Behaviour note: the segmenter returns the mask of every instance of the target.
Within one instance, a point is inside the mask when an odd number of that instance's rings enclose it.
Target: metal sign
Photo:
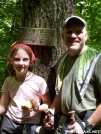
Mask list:
[[[20,27],[19,32],[19,42],[22,43],[28,44],[31,45],[35,45],[50,46],[55,46],[56,44],[56,31],[55,29],[41,28],[32,28],[24,27]]]

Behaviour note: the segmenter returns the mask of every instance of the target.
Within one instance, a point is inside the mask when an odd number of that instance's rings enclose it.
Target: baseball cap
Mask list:
[[[64,23],[64,27],[71,23],[71,22],[76,21],[79,23],[81,23],[85,28],[86,24],[86,21],[80,17],[78,16],[72,16],[68,18],[67,18]]]

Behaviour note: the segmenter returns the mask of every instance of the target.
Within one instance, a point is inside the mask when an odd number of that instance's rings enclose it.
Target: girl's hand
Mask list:
[[[24,104],[23,102],[23,105],[21,105],[22,110],[31,110],[33,106],[31,101],[27,100]]]
[[[28,100],[27,99],[24,103],[23,101],[22,107],[21,105],[22,110],[33,110],[37,108],[38,108],[39,105],[38,104],[36,100],[32,99]]]

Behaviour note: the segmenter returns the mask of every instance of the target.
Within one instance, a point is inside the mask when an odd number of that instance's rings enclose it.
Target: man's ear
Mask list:
[[[88,33],[86,33],[85,36],[85,41],[87,41],[88,37]]]

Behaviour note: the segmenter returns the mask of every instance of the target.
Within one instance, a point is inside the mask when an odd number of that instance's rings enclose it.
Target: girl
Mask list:
[[[8,57],[8,64],[9,68],[10,76],[6,78],[2,87],[3,92],[2,95],[0,102],[0,115],[4,113],[5,113],[2,123],[1,128],[1,132],[0,134],[20,134],[24,133],[29,134],[35,134],[36,128],[38,125],[40,121],[41,112],[42,112],[50,106],[51,102],[51,101],[48,88],[47,89],[47,85],[44,79],[43,78],[38,76],[33,73],[32,72],[33,68],[32,67],[33,61],[35,61],[35,57],[30,47],[24,44],[16,44],[12,46]]]

